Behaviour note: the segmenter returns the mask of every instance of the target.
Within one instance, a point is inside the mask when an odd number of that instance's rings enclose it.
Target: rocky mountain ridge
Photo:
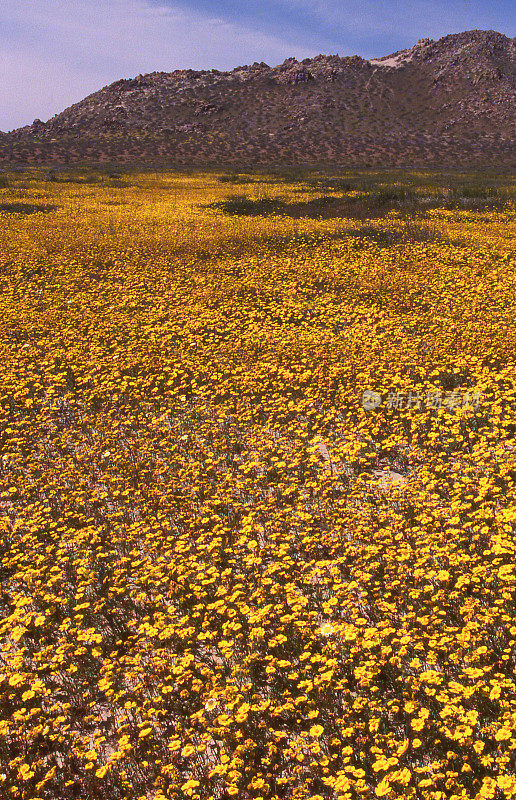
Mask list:
[[[0,136],[0,160],[36,162],[138,162],[178,164],[350,162],[367,165],[422,165],[510,163],[514,152],[514,109],[516,105],[516,41],[493,31],[471,31],[447,36],[439,40],[420,39],[413,47],[370,60],[357,56],[320,55],[300,61],[292,57],[274,68],[262,62],[239,66],[230,71],[187,69],[152,73],[118,81],[94,93],[44,123],[40,121]]]

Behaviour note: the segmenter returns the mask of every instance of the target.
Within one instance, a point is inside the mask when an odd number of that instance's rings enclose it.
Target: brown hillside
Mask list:
[[[446,36],[438,41],[423,39],[409,49],[376,59],[322,55],[299,62],[293,57],[275,68],[262,63],[237,67],[230,72],[182,70],[152,73],[112,83],[44,123],[39,121],[0,137],[0,160],[12,162],[138,162],[184,164],[246,163],[250,164],[343,162],[388,166],[435,165],[466,166],[509,162],[514,152],[514,117],[516,81],[516,41],[493,31],[473,31]]]

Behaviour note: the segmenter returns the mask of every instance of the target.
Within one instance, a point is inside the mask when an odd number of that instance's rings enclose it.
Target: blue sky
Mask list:
[[[514,37],[516,17],[513,0],[398,0],[354,0],[222,0],[46,0],[0,0],[0,131],[31,123],[36,118],[47,119],[88,94],[118,79],[156,70],[170,71],[178,68],[223,69],[263,60],[273,66],[291,55],[300,59],[320,53],[359,54],[366,58],[380,56],[412,45],[421,37],[437,39],[447,34],[472,29],[493,29]]]

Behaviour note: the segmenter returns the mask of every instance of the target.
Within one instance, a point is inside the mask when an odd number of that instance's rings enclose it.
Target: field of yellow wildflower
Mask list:
[[[448,177],[430,174],[344,176],[338,186],[311,176],[224,176],[214,172],[143,172],[118,176],[17,172],[3,178],[0,202],[0,797],[21,800],[305,800],[509,798],[516,795],[516,286],[514,184],[500,177],[495,188],[458,195]]]

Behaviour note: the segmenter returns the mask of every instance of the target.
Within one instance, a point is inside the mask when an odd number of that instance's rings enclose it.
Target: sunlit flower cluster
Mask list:
[[[411,798],[422,800],[501,798],[516,796],[516,267],[510,231],[515,212],[428,211],[440,236],[421,240],[364,235],[357,219],[232,218],[206,206],[229,193],[213,174],[145,174],[128,176],[126,187],[42,183],[36,175],[17,176],[1,196],[17,191],[34,202],[55,203],[56,211],[29,215],[0,213],[0,796],[20,800],[159,800]],[[390,392],[481,392],[480,408],[362,408],[361,397],[366,388],[385,396]],[[373,233],[403,230],[403,219],[395,214],[366,223]],[[281,195],[298,199],[294,185],[281,184]]]

